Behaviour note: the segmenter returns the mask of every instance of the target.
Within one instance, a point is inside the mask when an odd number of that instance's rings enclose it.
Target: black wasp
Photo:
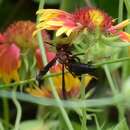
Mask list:
[[[64,75],[65,71],[65,67],[73,76],[81,76],[83,74],[87,74],[85,73],[92,74],[95,69],[95,67],[90,64],[85,64],[81,63],[79,58],[78,57],[77,58],[78,54],[77,55],[73,55],[71,51],[72,45],[64,44],[57,44],[56,49],[57,53],[56,51],[56,56],[40,71],[36,78],[37,82],[38,80],[39,86],[40,86],[42,82],[42,78],[49,70],[54,64],[56,64],[57,60],[61,65],[62,63],[62,88],[63,98],[66,99],[67,99],[66,91],[65,86],[65,79]]]

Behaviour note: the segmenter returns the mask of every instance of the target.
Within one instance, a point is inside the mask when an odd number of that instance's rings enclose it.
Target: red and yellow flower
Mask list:
[[[130,23],[130,20],[126,20],[121,23],[114,25],[115,23],[113,19],[106,13],[96,8],[83,8],[79,10],[78,10],[72,14],[61,10],[55,9],[41,9],[37,11],[37,13],[39,16],[39,22],[37,26],[37,30],[34,33],[34,34],[43,29],[52,30],[56,30],[56,36],[59,36],[63,34],[64,32],[68,37],[72,32],[84,30],[82,29],[86,28],[89,32],[98,28],[101,32],[105,33],[109,33],[118,35],[118,32],[120,32],[120,29],[124,28],[126,26]]]

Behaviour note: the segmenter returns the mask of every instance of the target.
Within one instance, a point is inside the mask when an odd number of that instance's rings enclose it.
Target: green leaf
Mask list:
[[[109,46],[114,47],[126,47],[130,46],[130,42],[119,42],[121,41],[114,42],[110,42],[104,41],[103,43]]]
[[[58,123],[59,122],[55,121],[45,122],[45,123],[41,120],[27,120],[29,121],[25,121],[20,124],[20,130],[50,130],[50,128],[54,128],[57,127]]]
[[[67,108],[84,108],[88,107],[86,108],[95,107],[100,107],[107,106],[115,104],[122,102],[122,100],[124,100],[122,96],[120,95],[118,95],[114,97],[94,99],[82,100],[78,100],[72,101],[74,100],[70,101],[72,100],[62,100],[62,105]],[[55,99],[51,99],[42,97],[35,97],[24,93],[16,92],[17,99],[24,101],[33,103],[46,106],[58,106],[58,105]],[[0,93],[0,97],[12,98],[12,93],[8,91],[2,91],[1,89]]]
[[[20,130],[26,130],[31,129],[36,130],[42,128],[43,128],[43,122],[42,121],[34,120],[27,120],[29,121],[25,121],[20,124]],[[45,130],[47,130],[46,128]]]

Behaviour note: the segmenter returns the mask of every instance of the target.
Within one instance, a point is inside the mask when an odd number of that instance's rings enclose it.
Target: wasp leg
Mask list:
[[[80,58],[76,57],[78,56],[73,56],[74,60],[79,63],[80,63]]]
[[[66,99],[67,99],[67,95],[65,85],[65,72],[64,74],[65,65],[63,63],[62,68],[62,90],[63,98]]]
[[[42,70],[41,69],[39,73],[36,77],[36,79],[38,82],[39,88],[41,86],[42,82],[42,78],[49,70],[56,62],[57,58],[56,57],[50,61]]]

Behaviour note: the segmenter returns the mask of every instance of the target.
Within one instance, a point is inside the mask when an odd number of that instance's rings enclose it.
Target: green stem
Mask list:
[[[122,78],[122,82],[128,78],[129,74],[129,69],[130,61],[128,59],[128,61],[122,64],[122,74],[121,72],[122,76],[121,74]],[[128,56],[128,48],[125,48],[123,51],[123,55]]]
[[[29,79],[21,81],[8,84],[0,85],[0,89],[7,87],[5,88],[9,87],[12,87],[20,85],[23,85],[29,83],[35,82],[37,80],[34,78],[30,79]],[[130,57],[124,57],[126,58],[122,58],[114,60],[109,60],[104,62],[92,64],[93,66],[98,67],[102,66],[106,64],[110,64],[120,62],[126,61],[130,60]],[[57,73],[53,73],[48,75],[43,76],[43,80],[49,78],[49,77],[53,77],[61,75],[61,72]],[[67,73],[69,72],[64,72]]]
[[[123,4],[124,0],[119,0],[119,4],[118,15],[118,23],[122,22],[123,18]]]
[[[42,119],[44,114],[45,114],[45,106],[39,105],[37,111],[36,119],[37,118],[39,120],[41,120]]]
[[[0,119],[0,130],[4,130],[3,124],[2,123]]]
[[[20,104],[16,97],[16,91],[15,89],[12,93],[12,97],[13,95],[12,99],[14,103],[14,104],[16,107],[17,112],[16,119],[14,127],[14,130],[19,130],[20,124],[22,113],[21,105]]]
[[[117,59],[115,60],[110,60],[99,63],[92,64],[93,66],[98,67],[102,66],[102,65],[115,63],[120,62],[126,61],[130,60],[130,57],[126,57],[124,58]]]
[[[90,0],[84,0],[88,7],[93,7],[93,6]]]
[[[34,82],[37,80],[34,78],[30,78],[32,79],[29,79],[21,81],[8,84],[4,84],[0,85],[0,89],[10,87],[18,86],[30,83]],[[49,77],[53,77],[61,75],[61,72],[57,73],[55,73],[43,76],[43,80],[49,78]],[[67,73],[69,72],[64,72]]]
[[[125,80],[129,77],[129,68],[130,62],[127,62],[123,64],[122,67],[122,82]],[[127,9],[127,19],[130,19],[130,1],[126,0],[124,0],[125,5]],[[123,51],[123,55],[124,55],[127,56],[125,55],[129,56],[129,48],[125,48]],[[125,28],[125,32],[126,30],[129,34],[130,30],[130,25],[129,25]]]
[[[104,68],[106,75],[107,78],[113,94],[115,96],[119,94],[119,92],[116,87],[114,83],[110,72],[107,65],[104,65]],[[124,119],[124,107],[123,109],[122,104],[117,104],[117,106],[119,114],[119,121],[123,119]]]
[[[65,110],[59,97],[53,82],[51,78],[49,78],[48,80],[48,84],[49,83],[53,94],[56,100],[62,115],[66,123],[69,130],[73,130],[73,128],[70,120],[68,116],[66,111]],[[48,64],[48,63],[45,50],[44,43],[42,39],[42,37],[41,32],[38,32],[37,37],[38,37],[38,41],[42,56],[42,61],[44,65]],[[43,8],[45,1],[46,0],[40,0],[39,6],[39,10],[41,8]],[[37,19],[37,24],[38,22],[38,17]],[[47,73],[50,74],[50,72]]]
[[[126,0],[125,0],[125,4],[127,9],[127,19],[130,19],[130,1]],[[126,30],[129,34],[130,32],[130,26],[129,24],[126,28]]]
[[[118,91],[115,86],[113,81],[109,70],[107,65],[104,65],[104,69],[109,83],[112,91],[114,95],[118,94]]]
[[[68,6],[68,0],[62,0],[60,6],[61,11],[62,9],[67,11],[68,8],[67,4]]]
[[[130,14],[130,1],[128,0],[124,0],[124,1],[128,14]]]
[[[6,130],[8,129],[10,117],[9,110],[9,106],[8,99],[5,97],[3,97],[2,101],[3,99],[3,116],[5,124],[6,124],[5,127]]]
[[[97,107],[99,108],[107,106],[114,106],[125,101],[124,94],[123,96],[121,92],[120,94],[119,94],[115,96],[105,98],[105,97],[103,98],[95,99],[81,100],[81,99],[73,101],[67,100],[62,100],[63,106],[69,109],[79,108],[77,109],[84,108],[92,108]],[[57,103],[56,99],[52,99],[43,97],[40,97],[32,96],[28,94],[17,92],[16,93],[17,99],[27,102],[30,102],[36,104],[45,106],[49,106],[58,107],[59,105]],[[4,97],[9,98],[9,99],[13,97],[11,92],[3,90],[4,91],[0,91],[0,97]],[[130,104],[130,101],[128,101],[128,104]]]
[[[81,111],[82,109],[82,121],[81,130],[88,130],[87,127],[86,122],[87,124],[87,117],[86,108],[82,108]],[[81,99],[84,100],[85,98],[85,86],[84,82],[85,78],[85,75],[82,76],[81,85]]]

